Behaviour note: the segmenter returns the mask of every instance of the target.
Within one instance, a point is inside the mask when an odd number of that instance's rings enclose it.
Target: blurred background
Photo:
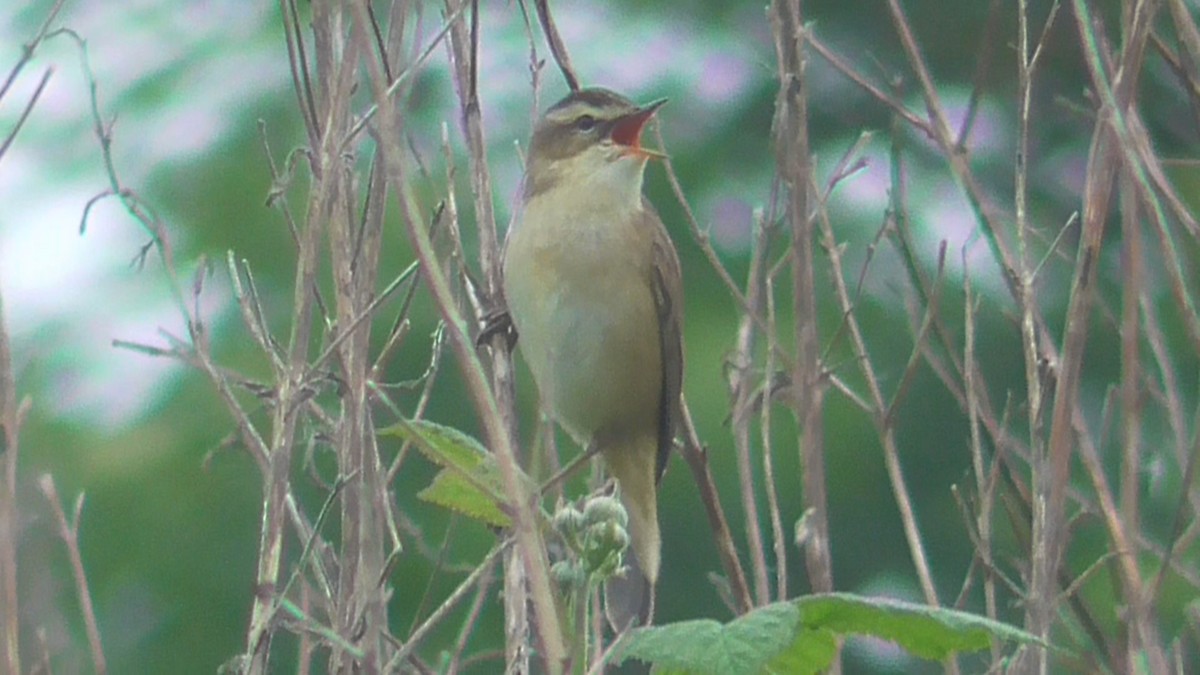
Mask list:
[[[45,69],[54,69],[47,90],[0,166],[0,283],[19,393],[33,401],[20,446],[21,590],[26,627],[39,627],[56,672],[87,670],[86,644],[67,560],[35,478],[52,473],[65,500],[84,493],[80,542],[111,673],[209,673],[242,649],[251,599],[260,514],[260,477],[246,453],[222,445],[235,427],[207,380],[175,362],[112,346],[114,339],[165,345],[161,332],[187,335],[156,260],[134,261],[149,237],[112,199],[84,209],[108,184],[91,114],[89,84],[77,45],[60,35],[47,41],[0,105],[0,128],[10,129]],[[278,210],[264,205],[272,186],[263,140],[278,159],[304,143],[277,6],[270,3],[137,1],[67,3],[59,21],[85,39],[102,118],[112,123],[115,168],[167,221],[185,281],[204,257],[220,262],[205,289],[203,308],[221,364],[255,378],[269,375],[232,302],[223,263],[226,250],[250,262],[275,331],[286,334],[294,267],[291,236]],[[552,8],[584,84],[608,86],[640,101],[670,97],[659,117],[661,133],[696,216],[734,279],[744,280],[755,214],[770,202],[775,165],[770,132],[777,86],[774,50],[763,4],[692,0],[661,3],[559,1]],[[964,263],[979,297],[977,351],[994,400],[1020,406],[1026,387],[1013,305],[961,192],[925,139],[894,126],[887,110],[817,55],[808,60],[812,141],[821,185],[841,156],[867,131],[866,167],[839,185],[828,205],[852,282],[872,255],[858,312],[885,389],[895,388],[911,351],[910,288],[894,248],[875,244],[888,207],[891,151],[903,149],[915,255],[931,275],[940,241],[948,248],[943,309],[951,326],[961,326]],[[999,204],[1011,204],[1015,128],[1014,12],[982,1],[905,3],[944,101],[961,121],[977,86],[981,94],[968,140],[971,162]],[[922,601],[872,422],[842,396],[832,392],[825,411],[834,583],[839,590]],[[735,340],[738,308],[700,251],[660,168],[649,169],[647,191],[668,224],[683,259],[686,293],[686,392],[740,546],[745,540],[729,426],[725,363]],[[898,415],[901,455],[941,598],[952,603],[972,562],[972,545],[950,488],[972,486],[967,418],[934,376],[922,366]],[[1031,209],[1036,226],[1051,240],[1079,207],[1093,108],[1072,22],[1064,10],[1050,32],[1035,93]],[[483,3],[480,88],[500,223],[507,222],[520,178],[520,154],[534,115],[567,91],[551,61],[541,72],[541,100],[533,101],[527,26],[516,3]],[[414,458],[399,477],[400,506],[412,519],[413,550],[393,571],[392,624],[400,634],[437,604],[494,540],[487,528],[421,504],[413,497],[435,470]],[[699,617],[729,618],[708,576],[721,571],[690,473],[676,457],[661,490],[665,566],[656,618],[660,623]],[[805,3],[816,34],[918,112],[924,108],[889,21],[876,4],[829,1]],[[470,193],[445,49],[437,49],[415,85],[408,124],[433,176],[446,175],[439,139],[446,124],[456,153],[459,203],[470,204]],[[1196,156],[1196,130],[1187,101],[1162,61],[1149,60],[1142,78],[1142,112],[1165,156]],[[1091,424],[1102,425],[1104,399],[1119,370],[1119,340],[1101,318],[1089,345],[1083,389]],[[780,407],[774,437],[775,468],[785,531],[803,511],[795,423]],[[1144,469],[1146,533],[1165,539],[1179,494],[1179,471],[1149,452]],[[0,68],[10,69],[52,4],[43,0],[0,9]],[[427,418],[477,432],[455,366],[449,362],[441,374]],[[847,672],[914,672],[933,667],[879,643],[859,641],[847,651]],[[1068,292],[1069,264],[1049,264],[1040,289],[1047,316],[1061,316]],[[428,367],[428,340],[413,339],[386,379],[412,381]],[[1085,520],[1072,550],[1076,573],[1104,552],[1103,529]],[[393,222],[382,268],[386,283],[412,260],[401,229]],[[1164,638],[1180,633],[1194,591],[1163,595]],[[1114,235],[1101,262],[1101,294],[1120,297],[1119,239]],[[478,633],[479,648],[502,646],[499,600],[487,606]],[[1196,405],[1197,355],[1182,352],[1175,372],[1190,406]],[[824,297],[822,346],[829,344],[838,314],[824,265],[816,274]],[[418,297],[413,336],[431,336],[437,321],[428,299]],[[523,436],[532,437],[535,405],[530,380],[522,376]],[[807,591],[801,553],[788,544],[792,594]],[[1193,199],[1200,187],[1194,167],[1172,165],[1172,176]],[[425,45],[442,25],[439,4],[425,2]],[[452,646],[454,625],[431,640],[429,654]],[[1182,329],[1165,309],[1168,346],[1183,341]],[[1151,418],[1146,446],[1169,433],[1164,420]],[[1112,599],[1101,584],[1084,589],[1101,608]],[[1020,624],[1021,607],[1008,602],[1001,617]],[[417,395],[400,389],[395,400],[405,410]],[[972,591],[964,608],[981,611],[979,593]],[[1038,26],[1050,3],[1032,2]],[[303,189],[287,192],[302,212]],[[777,300],[785,323],[790,299]],[[538,56],[550,59],[538,32]]]

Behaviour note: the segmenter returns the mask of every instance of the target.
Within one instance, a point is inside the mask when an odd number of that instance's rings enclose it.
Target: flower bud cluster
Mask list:
[[[551,569],[556,581],[564,586],[576,586],[588,580],[598,583],[623,572],[622,555],[630,543],[627,512],[618,499],[610,496],[600,496],[588,499],[581,511],[571,504],[560,506],[553,516],[553,525],[573,554],[573,560],[558,561]]]

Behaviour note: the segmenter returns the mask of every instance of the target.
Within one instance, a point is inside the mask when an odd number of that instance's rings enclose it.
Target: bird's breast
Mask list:
[[[654,429],[662,379],[658,321],[651,286],[651,240],[639,225],[642,213],[600,215],[596,209],[563,209],[559,203],[534,200],[527,204],[516,230],[511,234],[505,259],[505,292],[522,351],[549,412],[578,439],[585,442],[614,428]]]

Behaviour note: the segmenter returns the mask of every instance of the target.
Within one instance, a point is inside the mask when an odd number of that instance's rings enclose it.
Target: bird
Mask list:
[[[642,130],[666,100],[640,105],[606,88],[593,87],[575,90],[547,109],[535,126],[528,149],[519,209],[506,238],[503,257],[503,291],[519,348],[539,391],[543,409],[582,446],[599,453],[615,483],[628,516],[629,547],[624,557],[625,573],[605,581],[605,615],[614,631],[651,623],[661,562],[657,493],[680,419],[684,359],[682,333],[683,287],[678,253],[658,213],[642,193],[647,161],[666,156],[641,145]]]

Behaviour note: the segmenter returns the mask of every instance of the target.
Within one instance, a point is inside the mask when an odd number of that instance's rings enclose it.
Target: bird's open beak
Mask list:
[[[613,141],[626,148],[628,153],[648,158],[663,159],[667,158],[666,154],[659,151],[647,149],[641,146],[641,134],[646,124],[659,108],[668,101],[664,98],[651,103],[615,120],[611,134]]]

